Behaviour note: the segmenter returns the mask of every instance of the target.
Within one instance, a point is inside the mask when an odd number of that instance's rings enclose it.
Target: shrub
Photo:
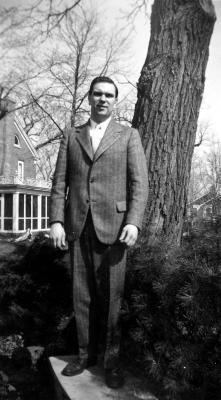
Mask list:
[[[6,254],[0,258],[0,306],[1,310],[0,323],[0,330],[1,334],[22,333],[26,344],[34,344],[51,345],[54,341],[58,346],[61,339],[59,328],[62,318],[69,314],[71,306],[70,274],[67,253],[53,249],[43,235],[39,234],[32,243],[20,243],[13,247],[14,251],[6,256]]]
[[[220,240],[220,225],[203,227],[199,235],[193,235],[186,240],[180,249],[168,248],[165,242],[152,248],[147,248],[144,243],[129,254],[125,297],[127,311],[124,317],[125,349],[131,360],[135,360],[138,365],[145,371],[146,375],[161,383],[168,399],[178,399],[189,393],[187,398],[218,399],[221,391],[221,267]],[[194,395],[189,396],[193,391]]]

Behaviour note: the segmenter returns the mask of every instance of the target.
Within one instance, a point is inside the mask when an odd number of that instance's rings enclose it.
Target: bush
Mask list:
[[[42,234],[39,234],[32,243],[20,243],[13,247],[14,251],[12,253],[2,256],[0,260],[0,306],[1,310],[0,323],[0,330],[1,334],[22,333],[26,345],[39,344],[50,347],[55,353],[57,345],[59,352],[59,346],[65,346],[65,340],[61,344],[62,338],[60,331],[60,327],[62,319],[69,314],[71,306],[71,294],[69,265],[67,254],[61,251],[52,248]]]
[[[185,239],[181,248],[168,248],[166,241],[149,249],[144,242],[129,253],[124,308],[123,312],[124,356],[141,371],[158,386],[164,389],[156,394],[163,399],[201,399],[212,400],[219,399],[221,390],[221,233],[221,222],[217,222],[204,224]],[[70,324],[71,298],[70,275],[67,253],[53,249],[42,235],[38,235],[32,243],[24,244],[20,243],[13,247],[13,252],[6,254],[2,253],[0,261],[0,334],[22,334],[25,346],[38,344],[46,347],[51,354],[64,354],[76,350],[73,346],[75,331],[73,319]]]
[[[145,372],[147,377],[152,377],[155,382],[160,382],[166,394],[168,399],[180,399],[185,395],[189,398],[213,399],[220,398],[221,386],[221,279],[220,226],[216,220],[216,225],[203,227],[200,234],[193,235],[184,242],[181,249],[168,249],[165,243],[150,249],[146,247],[144,243],[129,255],[125,297],[127,312],[124,316],[125,348],[125,353],[129,354],[130,360],[134,360]]]

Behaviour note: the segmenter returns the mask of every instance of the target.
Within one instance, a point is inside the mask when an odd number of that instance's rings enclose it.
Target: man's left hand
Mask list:
[[[136,242],[138,235],[138,230],[137,226],[130,224],[126,224],[128,225],[125,225],[122,231],[121,235],[119,239],[121,243],[124,243],[129,247],[133,246]]]

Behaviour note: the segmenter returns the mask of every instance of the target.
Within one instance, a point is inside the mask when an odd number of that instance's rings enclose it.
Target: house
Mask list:
[[[5,232],[17,233],[26,231],[29,227],[33,232],[48,229],[49,209],[50,183],[38,180],[36,174],[36,161],[38,157],[37,153],[33,145],[23,129],[18,115],[8,112],[0,121],[0,233]]]
[[[190,219],[197,220],[211,220],[219,216],[221,216],[221,190],[220,186],[216,192],[213,187],[209,191],[200,197],[189,203],[187,209],[187,215]]]

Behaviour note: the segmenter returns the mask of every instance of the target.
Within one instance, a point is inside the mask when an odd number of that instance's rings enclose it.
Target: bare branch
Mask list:
[[[23,30],[27,28],[33,28],[33,36],[30,31],[26,39],[35,37],[35,28],[39,29],[38,30],[38,35],[45,36],[46,38],[57,28],[59,29],[62,22],[75,9],[79,6],[82,0],[75,0],[71,5],[64,8],[60,9],[61,2],[54,0],[38,0],[35,4],[28,7],[8,7],[10,8],[2,7],[0,9],[0,24],[2,28],[0,32],[0,36],[2,36],[9,32],[10,33]]]
[[[209,131],[208,133],[208,131],[210,126],[208,122],[201,122],[198,127],[197,132],[197,141],[194,146],[194,147],[198,147],[207,139]]]
[[[40,152],[43,164],[47,161],[47,171],[49,171],[54,162],[55,153],[49,150],[60,140],[65,126],[72,124],[81,124],[89,115],[89,107],[87,103],[87,94],[90,82],[94,76],[105,74],[118,76],[126,76],[126,69],[121,66],[122,54],[127,43],[128,35],[123,36],[121,31],[115,29],[111,37],[98,24],[97,15],[93,8],[87,9],[80,5],[84,2],[67,0],[65,7],[60,0],[38,0],[33,6],[20,10],[16,9],[19,15],[13,14],[14,24],[10,27],[14,36],[12,40],[4,42],[5,48],[9,48],[8,64],[5,62],[7,72],[3,80],[5,95],[12,97],[16,104],[12,111],[19,110],[19,114],[23,120],[26,133],[34,139],[36,149]],[[118,117],[130,124],[130,110],[133,106],[126,105],[126,96],[119,104]],[[6,26],[10,26],[9,18]],[[40,169],[44,172],[44,164]],[[19,38],[17,42],[17,32]]]
[[[59,130],[63,135],[63,130],[61,128],[57,123],[50,113],[49,112],[48,113],[46,109],[42,107],[38,101],[38,99],[36,99],[33,95],[32,93],[31,96],[33,100],[34,103],[47,115]]]
[[[49,144],[54,142],[56,140],[60,139],[63,135],[63,133],[58,133],[58,134],[54,136],[54,137],[47,140],[41,143],[35,147],[36,150],[40,150],[39,149],[44,147]]]

